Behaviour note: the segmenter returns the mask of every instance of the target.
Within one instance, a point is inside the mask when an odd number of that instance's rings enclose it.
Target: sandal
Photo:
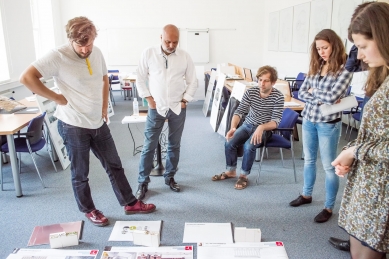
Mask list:
[[[230,178],[234,178],[237,176],[231,177],[233,176],[229,176],[224,172],[219,175],[215,175],[212,177],[212,181],[217,181],[224,180]]]
[[[237,190],[241,190],[246,188],[248,183],[248,179],[245,177],[240,176],[237,182],[236,183],[234,188]]]

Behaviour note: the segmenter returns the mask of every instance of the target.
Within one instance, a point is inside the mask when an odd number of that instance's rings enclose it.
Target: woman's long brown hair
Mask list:
[[[323,40],[331,44],[332,52],[328,60],[329,65],[328,69],[328,73],[336,74],[345,63],[346,61],[346,55],[344,45],[342,41],[338,35],[334,31],[330,29],[324,29],[317,34],[314,39],[313,43],[311,44],[310,57],[310,64],[309,69],[308,76],[317,74],[323,61],[316,48],[316,40]]]
[[[369,73],[366,84],[366,95],[371,96],[376,92],[379,87],[384,81],[389,74],[389,67],[388,69],[389,61],[389,42],[388,38],[389,32],[389,4],[382,2],[377,2],[366,5],[361,9],[359,5],[355,11],[348,30],[349,32],[349,37],[353,34],[361,34],[368,40],[373,40],[377,43],[378,51],[386,62],[386,66],[374,67],[369,68]],[[354,40],[349,38],[350,42]]]

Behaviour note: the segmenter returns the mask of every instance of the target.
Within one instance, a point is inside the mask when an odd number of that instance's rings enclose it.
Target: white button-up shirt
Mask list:
[[[195,66],[190,56],[186,51],[177,48],[175,52],[169,55],[165,55],[160,46],[156,46],[144,50],[140,59],[137,72],[137,90],[140,97],[144,98],[149,96],[153,97],[156,104],[157,111],[160,115],[165,117],[170,108],[177,116],[181,111],[181,101],[184,99],[191,102],[198,86],[196,76]]]

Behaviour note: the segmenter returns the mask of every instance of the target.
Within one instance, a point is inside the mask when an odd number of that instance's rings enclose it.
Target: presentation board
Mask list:
[[[234,97],[236,99],[240,101],[241,101],[244,94],[246,90],[246,84],[236,81],[235,80],[233,87],[230,98]],[[226,134],[227,120],[229,112],[230,103],[230,99],[229,99],[228,103],[225,109],[224,113],[217,131],[220,135],[224,137]]]
[[[293,7],[289,7],[280,11],[279,24],[279,51],[291,51],[292,49],[292,42],[293,22]]]
[[[269,14],[269,21],[268,40],[268,50],[271,51],[278,51],[278,44],[279,24],[279,13],[278,11]]]
[[[332,5],[332,1],[324,0],[316,0],[311,2],[310,26],[309,33],[309,44],[311,44],[313,40],[317,33],[326,28],[330,28],[331,24]]]
[[[210,118],[210,122],[212,129],[216,132],[218,127],[217,123],[219,118],[220,113],[219,112],[220,105],[222,94],[222,90],[224,86],[225,78],[226,80],[226,75],[224,74],[220,74],[217,79],[217,82],[214,96],[212,104],[211,114]]]
[[[292,50],[294,52],[298,52],[307,53],[308,49],[309,24],[310,8],[310,2],[302,4],[295,6],[294,5],[293,25],[293,29]]]
[[[340,37],[343,41],[343,43],[346,38],[347,40],[348,31],[348,27],[350,23],[351,17],[356,7],[357,6],[363,2],[362,0],[333,0],[332,16],[331,29],[335,31]]]
[[[213,70],[212,70],[209,82],[207,89],[205,100],[203,105],[203,109],[202,110],[205,117],[207,117],[208,116],[209,106],[212,100],[211,99],[213,91],[213,88],[216,80],[217,72]]]

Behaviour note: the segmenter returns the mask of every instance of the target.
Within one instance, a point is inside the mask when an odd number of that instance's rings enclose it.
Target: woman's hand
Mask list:
[[[332,165],[335,167],[335,172],[338,176],[342,177],[349,172],[351,168],[350,168],[354,161],[354,151],[356,147],[354,146],[342,151],[338,156],[331,164]]]

